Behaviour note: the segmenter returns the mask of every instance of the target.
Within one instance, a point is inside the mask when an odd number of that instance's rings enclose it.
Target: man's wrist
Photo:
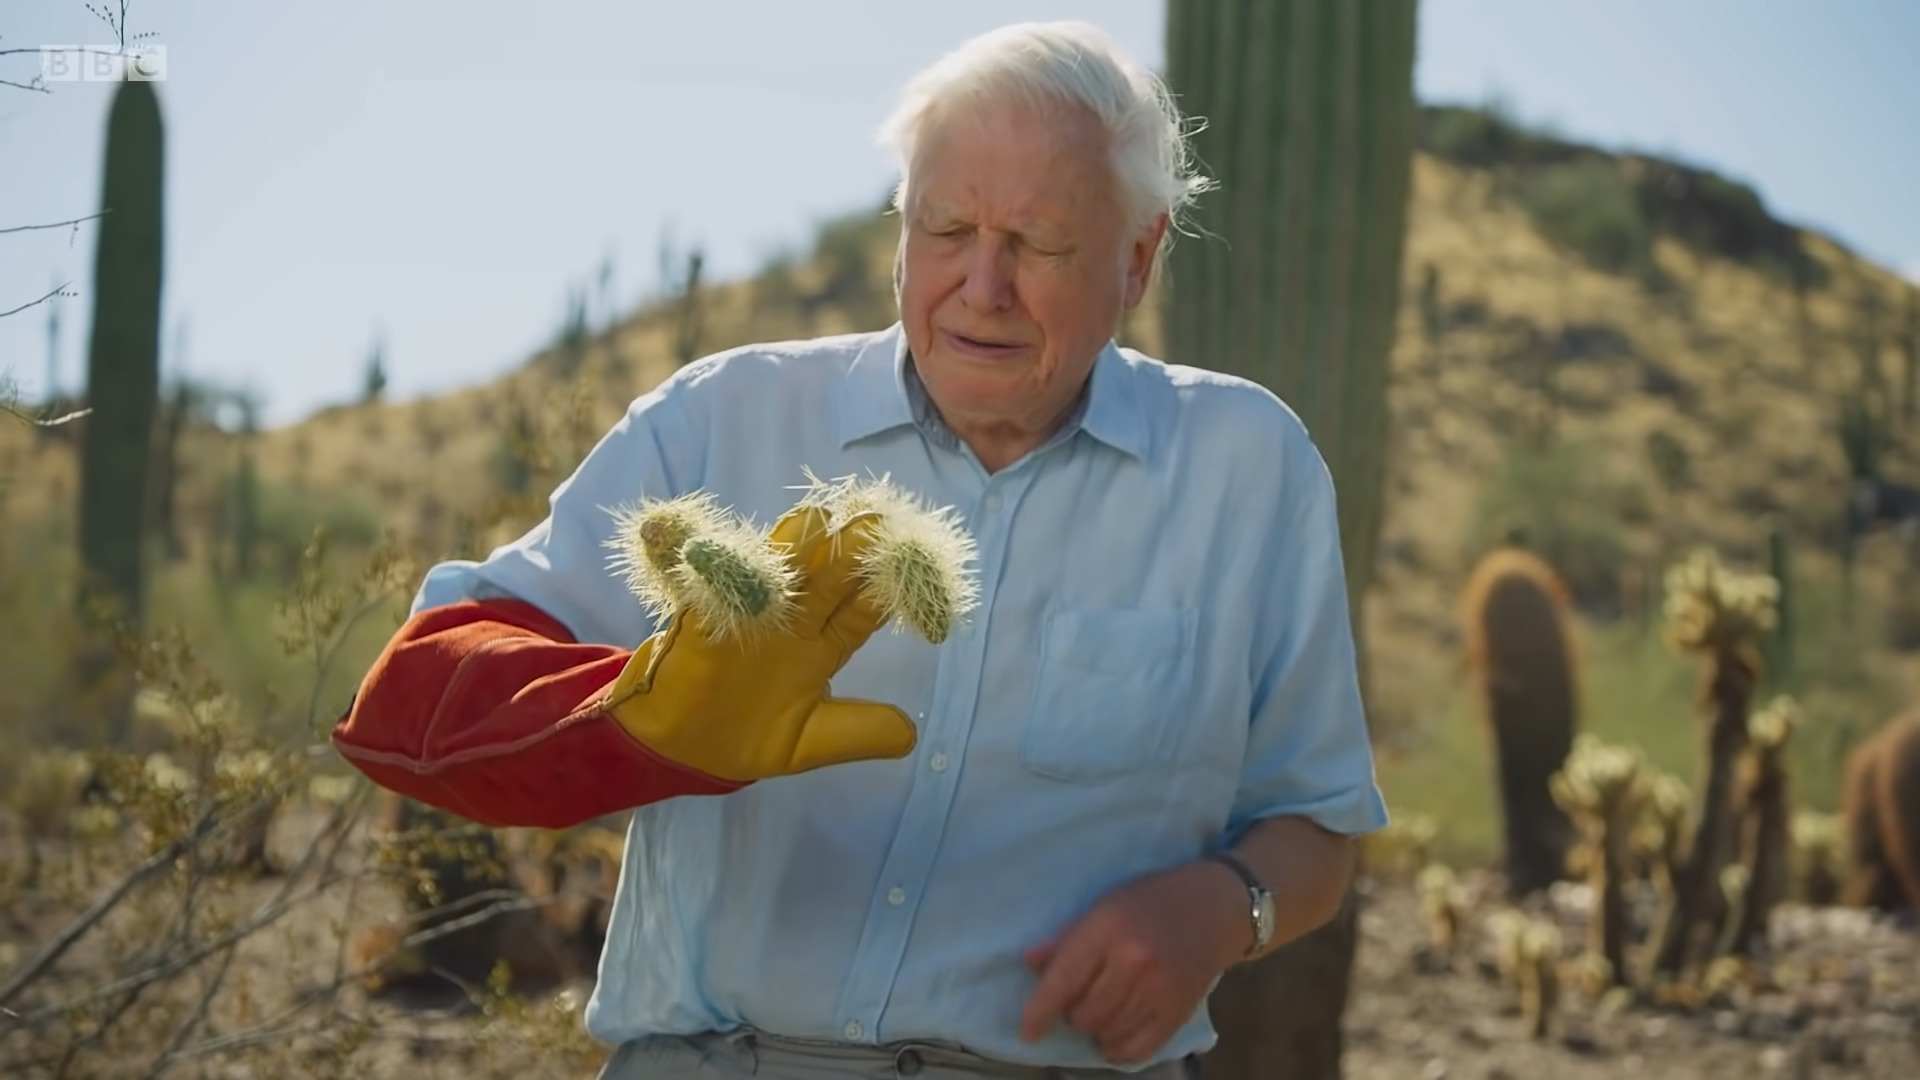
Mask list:
[[[1211,867],[1211,874],[1221,890],[1223,915],[1218,924],[1220,932],[1216,935],[1218,968],[1225,969],[1252,958],[1257,940],[1257,932],[1253,915],[1253,899],[1249,885],[1240,871],[1227,861],[1217,856],[1206,856],[1201,861]]]

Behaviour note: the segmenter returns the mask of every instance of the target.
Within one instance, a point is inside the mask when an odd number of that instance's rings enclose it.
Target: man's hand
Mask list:
[[[1252,938],[1243,885],[1225,868],[1213,863],[1195,863],[1145,877],[1109,894],[1054,941],[1028,950],[1027,961],[1042,977],[1023,1014],[1022,1037],[1032,1042],[1061,1020],[1090,1036],[1101,1054],[1115,1065],[1143,1061],[1159,1048],[1198,1010],[1216,977],[1242,955]]]

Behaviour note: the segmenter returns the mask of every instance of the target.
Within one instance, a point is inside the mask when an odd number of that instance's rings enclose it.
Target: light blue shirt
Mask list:
[[[1044,447],[991,476],[926,406],[897,325],[883,332],[739,348],[692,363],[637,400],[552,497],[550,518],[480,562],[443,562],[427,574],[414,608],[503,593],[540,605],[582,639],[634,648],[656,629],[606,565],[611,506],[703,488],[765,527],[793,505],[805,476],[881,475],[959,513],[977,542],[980,603],[969,624],[937,648],[906,632],[876,633],[833,680],[834,694],[895,703],[918,723],[918,745],[907,759],[855,763],[756,784],[729,796],[674,799],[633,813],[611,926],[585,1022],[599,1040],[751,1027],[783,1036],[868,1043],[937,1038],[1007,1061],[1103,1066],[1090,1041],[1063,1024],[1037,1045],[1019,1040],[1020,1015],[1036,983],[1022,950],[1055,935],[1116,886],[1231,843],[1255,819],[1302,814],[1339,833],[1362,834],[1386,824],[1358,689],[1330,475],[1298,417],[1274,395],[1251,381],[1106,347],[1076,418]],[[1205,1050],[1215,1039],[1203,1006],[1161,1052],[1162,1059]]]

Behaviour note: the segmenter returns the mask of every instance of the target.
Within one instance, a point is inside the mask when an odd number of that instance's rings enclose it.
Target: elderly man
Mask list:
[[[738,348],[694,362],[639,399],[553,495],[548,519],[482,561],[438,564],[334,735],[343,755],[384,786],[488,824],[562,826],[605,813],[634,810],[615,910],[586,1024],[617,1049],[603,1076],[1186,1075],[1213,1040],[1204,1000],[1222,971],[1303,934],[1334,915],[1350,877],[1351,838],[1385,824],[1362,712],[1329,472],[1293,411],[1250,381],[1152,359],[1113,343],[1121,315],[1140,302],[1179,213],[1207,186],[1189,167],[1179,115],[1162,86],[1088,26],[1015,26],[975,39],[913,80],[885,131],[900,153],[897,325],[879,332]],[[613,505],[700,491],[763,523],[800,569],[800,607],[788,638],[743,645],[675,615],[657,626],[608,565]],[[859,536],[833,544],[793,505],[804,475],[877,475],[957,515],[975,540],[976,611],[944,642],[874,631],[882,620],[853,587]]]

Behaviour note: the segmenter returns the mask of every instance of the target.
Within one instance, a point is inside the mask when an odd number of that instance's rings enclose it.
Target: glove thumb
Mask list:
[[[827,698],[819,703],[808,716],[793,751],[792,771],[796,773],[849,762],[874,759],[897,759],[908,755],[916,745],[917,733],[913,724],[900,709],[878,702]]]

